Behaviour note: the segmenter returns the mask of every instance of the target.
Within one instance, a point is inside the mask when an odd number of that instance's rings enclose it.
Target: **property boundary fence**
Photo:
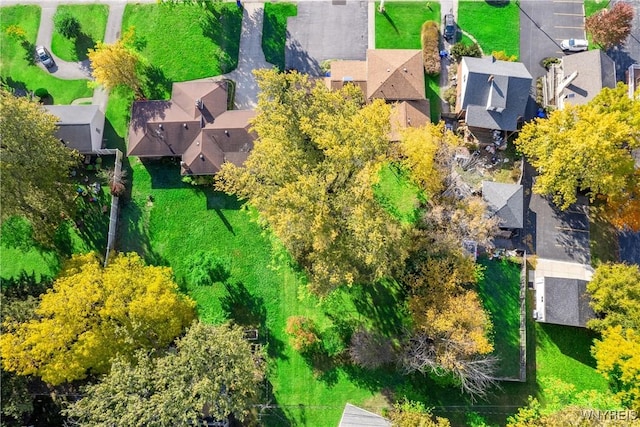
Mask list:
[[[106,267],[108,263],[110,253],[114,247],[118,219],[119,207],[119,197],[112,194],[110,214],[108,234],[104,262],[104,266]],[[123,153],[118,149],[103,149],[96,151],[96,154],[105,155],[115,155],[114,173],[117,177],[121,174]]]
[[[520,278],[520,369],[519,382],[526,382],[527,378],[527,356],[526,352],[527,346],[527,324],[526,326],[527,318],[526,298],[528,286],[527,269],[527,254],[525,250],[522,259],[522,264]]]

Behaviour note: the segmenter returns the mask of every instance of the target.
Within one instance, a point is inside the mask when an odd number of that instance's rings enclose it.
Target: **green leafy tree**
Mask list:
[[[461,62],[462,57],[466,56],[471,57],[482,57],[482,52],[479,45],[477,43],[467,44],[463,42],[457,42],[450,48],[450,53],[456,62]]]
[[[525,125],[515,143],[539,173],[533,189],[537,193],[553,196],[554,202],[564,209],[576,201],[576,190],[588,191],[593,199],[599,194],[617,210],[640,195],[640,173],[634,167],[634,159],[630,151],[640,147],[640,100],[629,99],[626,86],[620,83],[615,89],[605,88],[590,103],[580,106],[568,106],[564,109],[552,112],[547,119],[538,119]]]
[[[256,403],[260,395],[260,385],[264,375],[263,354],[253,353],[250,345],[243,337],[243,330],[237,326],[222,325],[216,326],[195,322],[189,329],[184,337],[176,341],[176,351],[167,351],[155,359],[145,352],[138,352],[134,364],[120,357],[115,360],[110,372],[99,383],[85,387],[85,397],[70,406],[66,414],[83,425],[154,426],[202,425],[205,416],[218,420],[225,420],[231,415],[240,420],[246,420],[252,405]]]
[[[51,244],[56,228],[65,218],[73,216],[74,208],[74,189],[69,177],[69,171],[79,163],[79,154],[67,148],[55,136],[57,118],[45,112],[39,104],[24,97],[17,97],[0,88],[0,133],[2,140],[0,144],[0,171],[2,178],[0,185],[0,195],[2,199],[1,222],[15,216],[25,217],[31,224],[35,239],[44,244]]]
[[[624,328],[630,328],[640,332],[640,269],[637,265],[617,264],[602,264],[596,268],[593,278],[586,286],[591,298],[590,306],[594,309],[597,317],[589,321],[588,326],[597,331],[601,332],[607,328],[620,325]]]
[[[57,12],[54,16],[54,23],[56,31],[62,35],[66,38],[71,39],[76,38],[81,32],[81,27],[80,23],[77,18],[68,13],[64,12]]]
[[[259,211],[262,222],[270,228],[309,275],[311,288],[318,293],[325,294],[340,285],[372,282],[391,275],[402,267],[406,254],[405,231],[380,205],[375,198],[373,189],[380,167],[388,157],[390,122],[390,106],[379,100],[365,106],[360,89],[351,84],[338,91],[331,91],[322,84],[314,84],[304,75],[297,73],[279,73],[273,70],[259,70],[256,74],[261,91],[253,127],[259,137],[243,168],[226,162],[219,175],[218,188],[246,200]]]
[[[131,356],[137,349],[156,349],[166,347],[194,319],[194,303],[189,298],[179,294],[170,269],[166,267],[146,266],[136,253],[116,256],[105,269],[94,254],[76,255],[68,262],[60,277],[55,282],[53,288],[43,295],[36,311],[37,318],[25,322],[4,324],[6,330],[0,339],[3,369],[23,375],[36,375],[52,385],[83,378],[89,373],[103,373],[109,370],[111,359],[117,355]]]

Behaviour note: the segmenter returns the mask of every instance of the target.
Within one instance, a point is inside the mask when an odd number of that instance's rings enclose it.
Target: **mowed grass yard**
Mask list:
[[[61,34],[54,28],[51,45],[52,53],[66,61],[81,61],[87,59],[87,50],[95,47],[96,42],[103,41],[107,22],[109,8],[107,5],[95,4],[88,4],[84,5],[59,5],[55,14],[68,14],[76,18],[80,24],[80,34],[74,39],[68,39]]]
[[[387,163],[381,169],[379,173],[379,181],[374,187],[374,192],[378,200],[390,214],[402,223],[407,224],[412,224],[416,222],[420,213],[420,203],[424,198],[424,194],[420,190],[410,179],[407,172],[399,165]]]
[[[124,32],[133,25],[135,33],[134,45],[149,63],[150,67],[147,78],[160,89],[157,93],[167,99],[170,95],[171,83],[220,75],[230,71],[237,67],[242,17],[242,11],[233,3],[208,3],[207,7],[188,2],[177,4],[168,2],[157,4],[127,4],[124,14],[122,27]]]
[[[276,66],[281,70],[285,70],[285,54],[287,27],[287,17],[297,15],[297,5],[293,3],[264,3],[264,19],[263,24],[262,47],[266,61]]]
[[[93,91],[87,87],[87,80],[62,80],[55,77],[38,64],[30,62],[35,54],[34,50],[40,19],[41,10],[39,6],[28,5],[0,7],[0,75],[10,88],[19,90],[34,91],[39,88],[46,88],[51,95],[53,104],[70,104],[74,99],[92,96]],[[9,36],[6,32],[7,28],[12,25],[19,25],[26,33],[24,43],[14,37]]]
[[[440,4],[436,2],[389,2],[385,3],[385,12],[382,14],[377,12],[379,4],[377,1],[376,6],[375,23],[375,45],[377,49],[421,49],[421,36],[420,36],[422,24],[426,21],[433,20],[440,24]]]
[[[492,5],[484,1],[460,1],[458,7],[458,24],[461,29],[466,31],[476,38],[485,55],[490,55],[492,51],[505,51],[507,55],[515,55],[519,57],[519,45],[520,41],[519,8],[515,1],[509,2],[505,5]]]
[[[489,313],[493,326],[494,353],[500,360],[497,376],[507,378],[518,378],[520,365],[520,274],[521,266],[505,259],[499,260],[491,260],[482,257],[478,262],[485,268],[483,279],[478,282],[478,291],[485,309]]]

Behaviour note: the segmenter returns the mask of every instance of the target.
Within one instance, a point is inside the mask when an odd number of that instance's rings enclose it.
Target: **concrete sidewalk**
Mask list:
[[[594,270],[590,265],[572,262],[560,261],[542,258],[538,258],[536,261],[535,275],[536,279],[543,277],[555,277],[590,281],[593,275]]]

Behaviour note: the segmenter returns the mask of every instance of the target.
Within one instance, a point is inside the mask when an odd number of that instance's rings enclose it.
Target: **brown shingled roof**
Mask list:
[[[250,121],[256,114],[253,110],[237,110],[227,111],[227,96],[226,83],[210,81],[179,82],[173,85],[172,99],[168,101],[141,101],[133,103],[128,139],[128,155],[145,157],[182,156],[182,174],[208,175],[217,173],[225,160],[241,166],[253,146],[255,134],[249,131]],[[201,101],[200,108],[196,105],[196,99]]]
[[[335,61],[331,63],[330,77],[326,78],[327,87],[332,90],[336,90],[341,89],[346,82],[350,82],[360,87],[362,91],[366,94],[367,82],[367,61],[344,60],[339,61]]]
[[[430,105],[429,100],[404,101],[396,104],[392,110],[390,119],[391,125],[391,131],[389,137],[391,141],[399,141],[401,130],[410,127],[420,127],[430,122]]]
[[[367,53],[368,78],[367,83],[367,99],[380,98],[388,100],[408,100],[425,99],[425,88],[424,71],[422,59],[422,52],[418,50],[398,49],[369,49]]]

